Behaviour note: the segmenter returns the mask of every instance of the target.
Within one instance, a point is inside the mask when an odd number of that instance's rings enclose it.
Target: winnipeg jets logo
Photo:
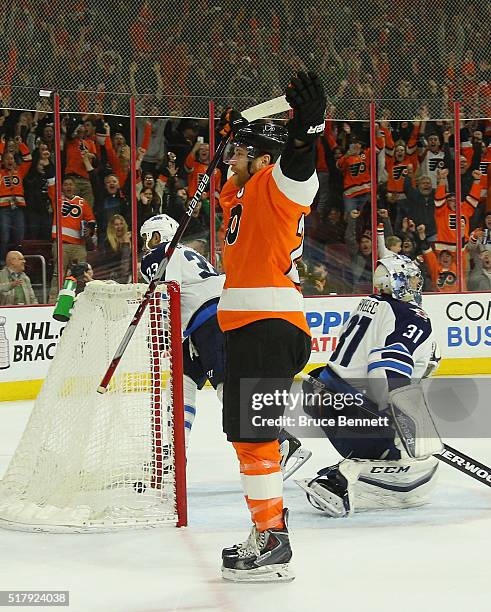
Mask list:
[[[426,312],[420,308],[414,308],[413,310],[416,316],[417,316],[427,321],[429,318]]]

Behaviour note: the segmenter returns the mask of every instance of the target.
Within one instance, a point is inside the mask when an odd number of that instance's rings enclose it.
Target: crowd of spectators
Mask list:
[[[456,194],[454,128],[451,121],[431,121],[426,115],[412,121],[401,122],[384,119],[375,124],[375,151],[371,151],[368,126],[361,123],[337,122],[327,119],[324,133],[317,146],[317,164],[320,181],[320,189],[313,206],[313,213],[306,218],[304,288],[316,295],[339,293],[339,286],[349,287],[347,293],[365,293],[370,291],[373,253],[370,163],[376,159],[376,214],[384,238],[379,253],[386,248],[418,260],[424,274],[424,291],[459,291],[457,268]],[[491,174],[491,120],[466,120],[460,126],[459,178],[460,189],[462,290],[483,290],[491,280],[487,251],[491,248],[491,199],[488,192],[488,178]],[[325,271],[311,265],[326,265],[327,282],[319,283],[312,288],[312,274],[325,278]]]
[[[333,3],[310,0],[251,1],[245,0],[175,0],[171,10],[163,10],[159,0],[105,0],[40,0],[35,3],[13,0],[0,19],[3,46],[0,50],[0,91],[7,106],[13,87],[55,89],[62,92],[62,111],[99,112],[102,105],[106,113],[128,114],[128,99],[121,93],[136,93],[139,109],[149,114],[205,117],[209,98],[219,101],[232,97],[264,100],[281,94],[293,70],[309,66],[322,76],[329,98],[336,101],[340,118],[368,118],[368,99],[380,99],[399,119],[412,117],[419,102],[427,104],[432,118],[448,117],[452,100],[462,100],[467,116],[491,116],[491,33],[488,26],[491,15],[490,3],[459,0],[371,0],[345,0]],[[148,162],[158,161],[158,150],[147,150]]]
[[[129,121],[99,115],[62,115],[61,126],[61,142],[62,196],[60,204],[62,269],[64,276],[73,263],[89,262],[95,278],[109,279],[125,283],[132,279],[132,255],[141,258],[143,248],[138,230],[147,219],[157,214],[167,213],[179,222],[187,208],[190,196],[194,195],[200,176],[209,163],[209,145],[204,142],[208,127],[207,122],[183,119],[165,120],[150,118],[137,125],[136,188],[135,216],[130,203],[132,196]],[[39,249],[41,244],[50,246],[48,261],[49,302],[55,301],[58,290],[58,253],[55,208],[55,168],[51,134],[54,116],[44,112],[10,111],[3,109],[0,113],[0,266],[6,264],[6,254],[11,248]],[[194,211],[183,239],[189,245],[209,256],[210,195],[206,191]],[[133,248],[131,231],[136,216],[137,246]],[[221,176],[217,170],[215,180],[217,198],[219,194]]]
[[[305,295],[370,293],[374,245],[372,228],[371,179],[376,172],[376,217],[382,228],[386,247],[418,260],[425,274],[425,291],[458,291],[456,212],[455,135],[451,121],[432,121],[425,115],[406,123],[385,118],[375,124],[375,137],[372,145],[367,123],[326,120],[324,133],[317,143],[317,168],[320,186],[310,214],[306,219],[304,254],[299,266]],[[142,246],[138,230],[149,217],[163,212],[180,221],[210,158],[206,121],[151,118],[137,125],[136,188],[135,216],[131,206],[131,153],[128,121],[100,115],[64,115],[62,121],[62,200],[60,204],[63,267],[64,273],[73,262],[90,262],[95,277],[130,282],[132,255],[141,258]],[[54,300],[58,291],[55,204],[55,171],[50,139],[44,140],[53,116],[42,112],[2,111],[0,152],[2,156],[0,198],[0,264],[4,264],[7,251],[29,241],[53,243],[50,262],[51,278],[50,302]],[[463,290],[483,290],[491,282],[491,210],[487,185],[491,166],[491,120],[465,120],[460,127],[459,182],[461,198],[462,284]],[[210,256],[210,193],[204,193],[190,220],[184,241],[204,255]],[[224,237],[219,205],[220,189],[226,177],[226,166],[215,172],[217,249],[220,254],[220,237]],[[133,248],[131,231],[135,217],[138,242]],[[154,152],[145,163],[148,149]]]
[[[208,116],[208,99],[223,103],[233,98],[239,107],[281,94],[293,70],[312,68],[322,76],[330,102],[324,134],[317,144],[319,191],[305,226],[305,254],[299,265],[305,294],[315,295],[370,292],[373,253],[372,206],[383,229],[386,246],[421,260],[427,292],[457,289],[456,182],[460,185],[462,224],[462,288],[472,290],[488,284],[491,219],[487,183],[491,157],[491,119],[491,89],[491,33],[488,27],[491,6],[457,0],[344,1],[341,5],[308,0],[252,3],[241,0],[178,0],[171,11],[162,11],[156,0],[96,2],[92,0],[41,0],[37,5],[15,0],[0,19],[0,108],[32,108],[36,111],[0,110],[0,265],[4,264],[8,249],[53,247],[47,256],[50,299],[54,299],[59,281],[56,275],[58,251],[54,240],[55,182],[55,142],[51,99],[38,96],[40,88],[60,91],[62,117],[62,252],[64,272],[71,262],[89,261],[95,277],[129,282],[132,258],[141,256],[142,241],[132,244],[132,235],[150,216],[163,212],[179,221],[210,158],[207,119],[189,119]],[[204,255],[210,255],[210,194],[204,194],[190,221],[184,240]],[[136,99],[136,202],[132,211],[129,93]],[[455,134],[451,119],[453,100],[461,100],[460,175],[454,176]],[[374,138],[369,134],[368,103],[377,99],[377,121]],[[226,167],[215,174],[217,210]],[[218,259],[224,230],[218,213],[216,220]],[[372,175],[377,177],[376,202],[372,202]]]

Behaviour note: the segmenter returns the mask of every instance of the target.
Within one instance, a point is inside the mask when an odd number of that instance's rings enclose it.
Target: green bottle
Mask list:
[[[71,312],[74,302],[76,293],[75,293],[77,282],[73,276],[66,276],[63,287],[59,292],[53,315],[54,319],[61,322],[67,322],[71,316]]]

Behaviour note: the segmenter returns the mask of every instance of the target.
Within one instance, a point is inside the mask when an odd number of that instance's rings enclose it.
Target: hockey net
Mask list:
[[[71,319],[64,330],[56,353],[19,445],[0,484],[0,526],[29,531],[103,531],[119,528],[154,526],[166,523],[186,524],[185,465],[182,383],[182,358],[179,289],[175,283],[162,284],[155,293],[105,394],[96,393],[97,387],[147,287],[143,284],[123,285],[111,282],[92,281],[77,298]]]

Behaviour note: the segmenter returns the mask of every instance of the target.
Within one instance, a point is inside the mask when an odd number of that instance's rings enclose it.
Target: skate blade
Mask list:
[[[294,460],[295,463],[283,471],[283,481],[287,480],[290,476],[298,470],[312,455],[311,451],[303,447],[299,447],[291,456],[288,460],[288,464],[289,463]]]
[[[294,481],[301,489],[305,491],[307,495],[311,497],[316,501],[319,506],[317,509],[327,513],[330,516],[334,518],[340,518],[348,516],[344,509],[342,510],[336,505],[329,502],[329,500],[322,496],[310,487],[308,486],[312,479],[304,479],[302,480],[296,480]]]
[[[235,570],[228,568],[222,567],[222,578],[225,580],[235,582],[255,582],[260,583],[283,582],[288,582],[294,580],[295,576],[289,564],[278,564],[266,566],[249,570]]]

